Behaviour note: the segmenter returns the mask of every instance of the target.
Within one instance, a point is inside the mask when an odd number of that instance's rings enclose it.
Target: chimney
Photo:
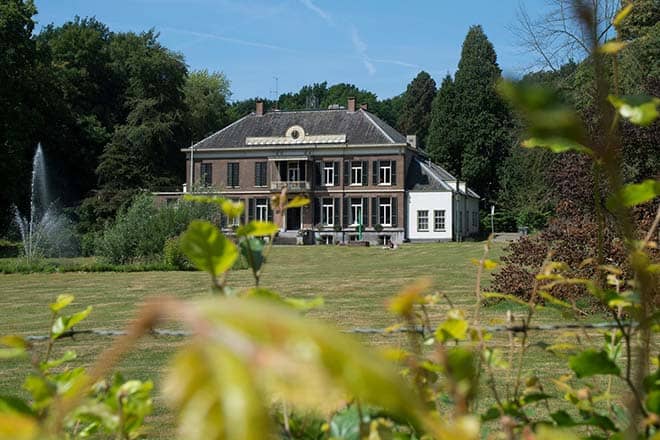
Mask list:
[[[417,140],[416,135],[406,135],[406,142],[414,149],[418,148],[417,147]]]
[[[458,183],[458,187],[459,191],[464,192],[466,192],[467,188],[466,186],[466,182],[462,181],[459,181]]]
[[[349,97],[348,100],[347,108],[348,112],[355,112],[356,108],[356,99],[353,97]]]
[[[361,110],[367,111],[368,109],[368,104],[366,103],[362,103],[360,106]]]
[[[264,105],[263,101],[259,100],[257,101],[256,102],[256,115],[258,116],[262,116],[264,113]]]

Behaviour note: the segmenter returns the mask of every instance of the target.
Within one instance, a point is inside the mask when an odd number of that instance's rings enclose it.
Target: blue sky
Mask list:
[[[461,44],[470,25],[481,24],[496,50],[500,66],[508,77],[520,75],[528,67],[530,58],[516,42],[508,27],[514,23],[517,8],[522,0],[467,0],[456,2],[445,0],[325,0],[36,0],[38,27],[50,23],[61,24],[75,16],[94,16],[116,31],[140,31],[154,28],[160,32],[160,41],[170,49],[183,53],[190,68],[224,72],[231,82],[232,98],[273,97],[277,76],[279,92],[297,91],[302,85],[325,81],[329,83],[347,82],[372,91],[381,99],[400,94],[420,70],[427,70],[439,84],[444,75],[455,71],[460,56]],[[544,0],[525,0],[525,5],[532,14],[540,13]]]

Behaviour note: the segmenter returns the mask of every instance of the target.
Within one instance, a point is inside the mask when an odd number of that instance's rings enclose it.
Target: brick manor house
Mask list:
[[[417,149],[415,136],[404,136],[362,106],[356,109],[356,99],[348,98],[347,108],[336,106],[326,110],[264,112],[263,102],[257,102],[255,111],[188,148],[181,149],[186,155],[187,182],[181,192],[156,192],[159,199],[174,200],[186,193],[216,195],[245,202],[245,220],[270,220],[282,225],[280,236],[294,236],[305,230],[315,230],[316,239],[328,243],[345,242],[359,239],[377,243],[416,241],[458,240],[478,232],[478,195],[440,166],[429,161],[423,151]],[[280,192],[286,186],[289,196],[304,195],[313,201],[308,206],[287,210],[283,218],[274,217],[269,201],[272,195]],[[231,227],[223,221],[222,227]]]

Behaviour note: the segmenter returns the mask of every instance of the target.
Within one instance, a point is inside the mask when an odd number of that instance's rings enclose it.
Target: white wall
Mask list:
[[[425,239],[432,240],[451,240],[453,220],[452,215],[452,193],[448,191],[446,192],[416,192],[408,191],[407,224],[408,238],[412,240],[421,240]],[[418,231],[417,210],[427,210],[429,213],[429,231]],[[434,231],[434,210],[445,210],[445,231]]]

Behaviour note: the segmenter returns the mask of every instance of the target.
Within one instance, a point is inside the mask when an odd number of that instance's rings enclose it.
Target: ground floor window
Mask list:
[[[392,198],[385,198],[381,197],[379,200],[379,223],[383,226],[392,226]]]
[[[363,212],[363,204],[361,198],[351,198],[351,208],[350,212],[351,216],[351,225],[356,226],[360,224],[364,225]]]
[[[334,214],[335,216],[334,207],[334,199],[330,198],[322,198],[322,207],[321,214],[322,218],[321,221],[324,226],[334,226]]]
[[[435,210],[434,213],[434,231],[445,231],[445,210]]]
[[[265,198],[261,199],[256,199],[255,212],[255,216],[256,220],[263,221],[268,221],[268,210],[269,208],[268,199]]]
[[[417,213],[417,230],[420,231],[428,231],[429,229],[429,225],[428,210],[418,210]]]

